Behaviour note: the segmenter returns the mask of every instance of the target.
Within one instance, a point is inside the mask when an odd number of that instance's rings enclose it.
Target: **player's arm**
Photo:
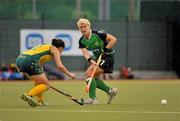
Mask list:
[[[106,39],[109,43],[108,43],[106,47],[107,49],[111,49],[115,44],[117,40],[118,39],[114,36],[110,34],[107,34]]]
[[[86,60],[95,65],[97,65],[95,61],[93,60],[92,59],[87,49],[85,48],[81,48],[81,50],[83,54],[83,56],[84,56]]]
[[[72,78],[73,80],[75,77],[75,75],[67,70],[66,68],[62,63],[61,59],[60,58],[60,53],[58,49],[56,47],[52,46],[51,48],[51,52],[53,56],[53,58],[58,69],[68,76]]]

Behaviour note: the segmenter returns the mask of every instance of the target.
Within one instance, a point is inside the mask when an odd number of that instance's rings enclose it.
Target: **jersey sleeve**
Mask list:
[[[101,30],[93,30],[94,32],[95,33],[99,36],[101,40],[106,41],[107,33],[105,31]]]
[[[84,48],[86,47],[82,44],[82,40],[83,36],[79,39],[79,48],[82,49],[80,48]]]

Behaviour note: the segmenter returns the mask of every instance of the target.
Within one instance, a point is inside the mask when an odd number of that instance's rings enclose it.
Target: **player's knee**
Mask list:
[[[50,83],[49,82],[44,84],[46,85],[49,90],[50,86]]]
[[[39,84],[44,85],[48,90],[50,87],[50,83],[48,82],[43,82]]]

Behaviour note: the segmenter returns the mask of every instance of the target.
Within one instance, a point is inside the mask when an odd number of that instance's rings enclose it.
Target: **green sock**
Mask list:
[[[101,80],[96,78],[95,80],[96,80],[97,89],[98,88],[102,90],[107,93],[108,93],[108,92],[110,89],[111,88],[107,85]]]
[[[95,99],[96,97],[96,80],[94,79],[93,78],[90,86],[89,95],[90,98]]]

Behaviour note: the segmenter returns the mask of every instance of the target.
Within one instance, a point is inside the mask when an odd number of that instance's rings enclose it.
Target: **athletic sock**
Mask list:
[[[89,91],[89,97],[93,99],[96,99],[96,83],[95,79],[92,79],[92,80]]]
[[[41,103],[40,102],[42,103],[43,101],[43,93],[41,93],[37,95],[36,98],[37,102]],[[34,86],[40,85],[34,80],[31,80],[34,82]]]
[[[38,95],[37,94],[36,100],[37,98],[37,102],[42,103],[43,103],[43,94],[42,93]]]
[[[96,80],[95,78],[96,82],[97,88],[102,90],[107,93],[109,92],[110,88],[109,86],[105,84],[102,80],[96,78]]]
[[[27,95],[32,96],[36,96],[40,94],[41,94],[47,90],[48,90],[48,86],[44,84],[40,84],[36,86],[31,90],[27,93]]]

